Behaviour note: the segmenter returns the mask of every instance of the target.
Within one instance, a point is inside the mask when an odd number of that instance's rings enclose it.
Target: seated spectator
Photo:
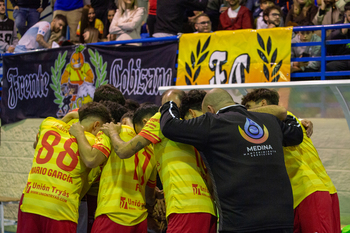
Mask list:
[[[148,32],[150,37],[152,37],[154,33],[155,29],[156,19],[157,1],[158,0],[149,0],[149,6],[147,22]]]
[[[30,50],[45,48],[51,48],[51,44],[47,43],[50,37],[51,31],[55,32],[56,33],[60,33],[62,29],[67,23],[66,17],[62,15],[58,14],[54,17],[54,18],[51,23],[45,21],[41,21],[37,23],[29,29],[27,31],[19,41],[18,44],[15,49],[15,52],[24,52]]]
[[[240,1],[238,0],[226,0],[229,4],[229,8],[220,15],[220,22],[219,29],[227,30],[246,29],[253,28],[253,22],[252,15],[248,8],[244,6],[240,6]]]
[[[208,3],[204,13],[207,14],[210,19],[210,20],[212,23],[212,31],[217,31],[220,21],[220,14],[226,10],[228,5],[227,1],[225,0],[208,0]]]
[[[116,9],[116,6],[114,0],[91,0],[91,5],[94,9],[95,10],[96,18],[100,19],[102,22],[106,22],[108,17],[108,13],[110,9]]]
[[[283,12],[283,16],[286,17],[291,8],[291,7],[293,4],[293,0],[276,0],[275,3],[275,5],[278,5],[281,9],[282,14]],[[285,19],[284,17],[284,22],[285,20]]]
[[[30,28],[40,20],[40,15],[43,10],[48,6],[48,0],[9,0],[12,4],[13,8],[13,18],[15,19],[15,23],[21,36],[23,36],[28,29]]]
[[[157,21],[153,37],[159,37],[172,36],[176,35],[181,32],[182,32],[184,16],[186,9],[190,9],[194,11],[201,11],[205,10],[208,0],[190,0],[192,1],[184,0],[178,0],[174,1],[164,0],[157,0],[157,14],[156,18]]]
[[[78,42],[79,38],[76,34],[77,27],[80,19],[81,19],[82,12],[84,4],[83,0],[55,0],[54,3],[54,7],[53,16],[54,18],[56,14],[61,14],[65,16],[66,17],[70,32],[70,41],[74,42]],[[58,42],[62,36],[62,32],[58,34],[53,32],[50,39],[50,42],[54,41]]]
[[[116,34],[116,40],[122,40],[139,39],[140,35],[141,25],[144,13],[144,8],[137,6],[137,0],[121,0],[117,2],[119,6],[110,26],[109,31],[110,34]]]
[[[5,4],[4,0],[0,0],[0,38],[2,39],[0,42],[0,53],[6,52],[7,51],[11,53],[14,52],[15,47],[18,43],[17,30],[14,21],[10,19],[6,16],[6,11]]]
[[[326,69],[326,71],[341,71],[350,70],[350,60],[341,60],[337,61],[331,61],[327,62]],[[328,45],[327,48],[327,52],[331,55],[349,55],[350,53],[350,49],[348,45],[349,44],[344,44],[340,45]],[[327,39],[332,40],[346,39],[350,39],[350,30],[347,28],[343,28],[341,29],[337,29],[333,31]],[[336,23],[337,24],[349,24],[350,22],[350,2],[348,2],[344,7],[344,16],[342,20]],[[349,76],[336,76],[332,77],[327,77],[327,79],[340,79],[349,78]]]
[[[260,8],[263,10],[257,19],[256,29],[262,29],[274,27],[283,27],[284,25],[281,9],[277,6],[270,0],[261,0],[260,3]],[[269,11],[265,13],[265,9],[272,7],[274,8],[269,9]],[[279,24],[275,26],[275,24],[278,20]],[[266,23],[270,21],[270,24]],[[265,18],[266,15],[266,20]]]
[[[114,15],[115,15],[116,11],[115,9],[109,9],[108,11],[107,20],[104,26],[104,29],[103,38],[107,38],[107,41],[114,41],[116,39],[116,35],[109,34],[109,28],[113,19]]]
[[[286,18],[285,25],[285,26],[289,26],[294,23],[299,24],[304,21],[307,21],[312,22],[312,21],[317,13],[318,9],[314,4],[313,0],[295,0],[291,9],[288,13]]]
[[[81,21],[79,21],[78,26],[76,33],[79,38],[80,43],[84,43],[84,38],[82,34],[80,33],[81,31],[84,32],[86,28],[91,27],[97,28],[100,34],[99,38],[102,38],[104,26],[101,20],[96,18],[95,12],[91,5],[85,5],[83,8],[82,16],[81,17]]]
[[[321,55],[321,46],[303,46],[299,47],[292,47],[291,50],[291,58],[310,57],[317,57]],[[310,61],[308,62],[292,62],[291,65],[291,72],[315,72],[319,71],[320,67],[320,62],[316,61]],[[322,40],[321,39],[318,35],[314,34],[314,31],[300,31],[302,32],[298,32],[296,36],[292,39],[292,43],[309,42],[319,42]],[[305,21],[301,23],[300,22],[299,26],[311,26],[314,24],[313,23]]]
[[[95,28],[90,27],[85,29],[83,34],[84,42],[85,43],[94,43],[99,42],[99,31]]]
[[[197,33],[208,33],[212,32],[211,27],[212,24],[209,17],[204,13],[200,13],[195,19],[194,24],[194,28],[195,28]]]
[[[339,21],[340,20],[342,15],[341,14],[340,10],[336,7],[335,2],[335,0],[322,0],[322,4],[321,5],[318,9],[318,11],[314,18],[312,22],[316,25],[326,25],[333,24]]]

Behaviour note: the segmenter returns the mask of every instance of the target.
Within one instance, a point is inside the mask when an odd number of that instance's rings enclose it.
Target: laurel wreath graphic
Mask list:
[[[199,76],[201,70],[201,66],[200,64],[205,60],[209,53],[210,52],[205,50],[208,48],[210,42],[211,36],[209,36],[205,43],[204,43],[202,48],[201,46],[201,42],[202,41],[198,40],[196,52],[196,57],[193,51],[191,53],[191,67],[186,61],[185,63],[187,75],[185,75],[186,84],[189,85],[193,85],[193,84],[197,85],[196,81]]]
[[[62,70],[66,63],[66,60],[67,52],[66,50],[62,56],[60,52],[59,55],[57,59],[55,61],[54,67],[51,67],[51,71],[52,75],[51,76],[52,84],[49,84],[53,91],[54,89],[54,94],[56,98],[53,102],[59,105],[59,108],[61,108],[63,104],[63,97],[61,93],[61,74]]]
[[[271,37],[269,37],[267,41],[266,48],[265,47],[265,43],[259,33],[257,33],[257,39],[260,46],[262,50],[257,49],[258,54],[265,64],[263,66],[263,72],[266,79],[268,81],[273,80],[270,82],[278,82],[280,75],[278,73],[282,65],[282,63],[283,59],[281,59],[276,65],[276,61],[278,53],[278,49],[276,48],[272,54],[270,61],[269,62],[268,58],[270,55],[272,48],[272,44]]]
[[[88,49],[88,51],[90,55],[90,60],[93,65],[95,68],[95,70],[97,78],[95,84],[95,88],[98,88],[99,86],[107,84],[107,80],[105,80],[105,79],[107,75],[106,68],[107,70],[107,62],[104,62],[103,64],[103,59],[102,57],[97,50],[95,50],[95,54],[91,49]]]

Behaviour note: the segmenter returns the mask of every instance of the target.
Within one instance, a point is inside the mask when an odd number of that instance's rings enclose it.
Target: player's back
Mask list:
[[[24,194],[21,209],[24,212],[33,213],[57,220],[67,220],[77,222],[78,218],[78,210],[80,199],[80,194],[83,187],[87,182],[87,176],[90,171],[80,159],[77,142],[75,138],[69,134],[69,125],[52,117],[48,117],[40,125],[39,139],[35,151],[32,168],[29,174],[27,185],[23,193]],[[95,136],[85,131],[85,135],[91,145],[93,145]]]
[[[312,193],[316,191],[329,191],[331,194],[337,192],[331,180],[327,174],[325,169],[320,159],[317,151],[313,144],[311,139],[306,135],[306,130],[302,127],[304,136],[303,141],[299,146],[284,147],[285,165],[286,163],[287,172],[291,182],[293,192],[294,204],[294,208],[299,205],[302,200]],[[293,117],[301,124],[300,120],[293,115],[292,113],[288,112],[288,117]]]
[[[113,221],[119,224],[127,226],[133,226],[140,223],[147,218],[147,211],[145,207],[146,202],[145,197],[145,186],[155,187],[156,183],[156,162],[153,155],[153,148],[149,146],[141,150],[131,157],[127,159],[120,159],[117,154],[113,150],[102,171],[98,197],[98,203],[95,217],[105,214]],[[123,125],[120,135],[121,139],[125,141],[128,141],[137,135],[131,127]]]
[[[215,216],[215,207],[206,183],[204,180],[206,177],[205,167],[199,154],[194,147],[189,145],[172,141],[166,138],[161,132],[159,123],[160,117],[160,113],[156,113],[146,124],[142,130],[140,135],[151,141],[154,145],[154,152],[157,162],[157,168],[161,181],[162,181],[166,205],[166,217],[173,213],[209,213]]]

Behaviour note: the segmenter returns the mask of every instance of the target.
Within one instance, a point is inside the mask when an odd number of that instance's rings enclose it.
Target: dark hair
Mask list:
[[[92,23],[89,21],[88,14],[90,9],[95,9],[90,5],[85,5],[83,8],[80,23],[80,29],[79,42],[81,43],[85,43],[84,40],[83,34],[85,30],[85,29],[90,27],[94,28],[95,26],[96,16]]]
[[[190,109],[197,110],[201,111],[201,108],[203,100],[206,94],[206,92],[202,90],[194,89],[195,90],[190,90],[185,97],[184,96],[181,103],[180,112],[180,117],[184,119],[189,110]]]
[[[279,12],[281,16],[282,19],[282,12],[280,7],[276,5],[272,5],[274,6],[267,7],[263,12],[263,20],[267,25],[267,21],[265,20],[265,16],[269,17],[271,11],[275,9],[275,10],[279,11]]]
[[[278,105],[279,101],[279,95],[277,91],[264,88],[259,88],[261,89],[255,89],[242,98],[242,100],[241,104],[244,105],[251,101],[255,102],[259,102],[264,99],[266,100],[268,104],[277,105]],[[245,106],[248,108],[249,108],[249,106]]]
[[[130,110],[133,111],[134,111],[141,106],[140,105],[137,101],[136,101],[132,99],[128,99],[126,100],[125,101],[125,107]]]
[[[6,2],[4,0],[0,0],[0,2]]]
[[[105,101],[103,100],[108,100],[116,102],[124,106],[125,104],[125,99],[122,93],[117,88],[110,84],[106,84],[99,87],[95,90],[93,101],[96,102]]]
[[[127,112],[121,117],[120,121],[121,121],[125,118],[130,118],[131,120],[132,121],[133,121],[134,113],[133,111],[129,111]]]
[[[79,108],[78,112],[79,116],[79,120],[80,122],[89,117],[97,117],[101,119],[103,123],[109,122],[113,121],[112,120],[109,110],[108,111],[107,107],[100,103],[94,102],[90,102],[83,105],[83,106]]]
[[[67,25],[67,20],[66,16],[65,16],[61,14],[56,14],[58,15],[55,15],[54,19],[58,20],[62,20],[65,24],[65,28]]]
[[[350,2],[347,2],[344,7],[344,12],[349,11],[350,11]]]
[[[157,113],[159,108],[160,107],[154,104],[146,104],[137,109],[134,114],[133,119],[133,123],[134,129],[136,124],[142,124],[142,120],[146,117],[150,117]]]
[[[298,25],[299,26],[314,26],[314,23],[310,22],[312,21],[307,20],[303,20],[299,22]]]
[[[120,122],[121,118],[128,110],[127,108],[120,104],[116,102],[105,100],[106,101],[102,101],[98,102],[100,103],[107,107],[108,111],[109,110],[112,117],[115,123]]]
[[[109,9],[108,7],[107,13],[107,17],[105,18],[104,27],[103,38],[106,38],[109,33],[109,28],[111,23],[109,22],[108,17],[108,12],[112,10],[114,10],[116,13],[116,11],[115,7],[110,7]]]
[[[259,4],[265,3],[266,2],[270,2],[274,3],[274,1],[272,0],[259,0]]]
[[[199,14],[194,18],[193,22],[196,23],[197,23],[198,18],[202,17],[205,16],[203,17],[208,17],[210,20],[210,17],[205,13],[201,13]]]

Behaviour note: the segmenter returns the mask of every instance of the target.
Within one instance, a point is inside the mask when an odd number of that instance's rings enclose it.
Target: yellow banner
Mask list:
[[[291,49],[292,27],[252,30],[221,31],[210,33],[201,33],[185,34],[180,37],[179,48],[178,68],[176,85],[215,84],[249,83],[258,82],[273,82],[290,81],[290,59]]]

